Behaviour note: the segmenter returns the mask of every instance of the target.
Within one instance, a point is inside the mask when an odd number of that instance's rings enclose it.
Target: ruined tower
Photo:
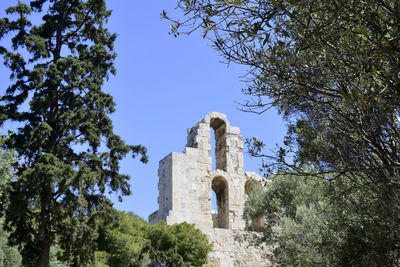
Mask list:
[[[163,220],[170,224],[185,222],[195,224],[214,244],[214,249],[209,255],[210,262],[209,266],[269,266],[266,258],[268,251],[264,248],[249,247],[246,243],[236,241],[235,237],[243,233],[245,222],[242,217],[247,191],[250,183],[259,183],[262,177],[252,172],[243,172],[243,142],[239,128],[230,126],[224,114],[211,112],[191,128],[189,128],[186,147],[182,153],[173,152],[160,161],[158,173],[159,179],[158,183],[159,195],[158,199],[159,209],[149,216],[149,222],[153,224]],[[211,142],[215,142],[215,169],[212,168],[212,159]],[[217,211],[212,211],[212,190],[216,193]],[[211,140],[211,131],[214,131],[215,140]]]

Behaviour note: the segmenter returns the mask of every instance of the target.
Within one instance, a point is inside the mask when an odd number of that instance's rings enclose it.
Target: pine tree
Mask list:
[[[11,35],[11,44],[0,48],[5,64],[10,70],[12,83],[0,99],[0,127],[6,121],[18,121],[20,126],[7,140],[6,146],[15,149],[20,162],[16,168],[17,179],[13,180],[10,188],[6,193],[10,205],[4,211],[6,227],[11,231],[10,243],[23,245],[23,266],[49,266],[49,253],[51,245],[58,244],[62,251],[62,259],[74,266],[84,266],[93,260],[98,223],[112,223],[114,216],[111,201],[106,197],[106,192],[117,191],[120,196],[130,194],[129,176],[119,173],[119,161],[131,152],[133,157],[141,154],[141,162],[147,162],[146,149],[140,145],[127,145],[118,135],[114,134],[112,122],[108,115],[114,111],[115,104],[111,95],[102,91],[102,86],[111,74],[116,74],[113,62],[116,56],[113,45],[116,35],[109,32],[104,26],[112,12],[106,9],[105,0],[36,0],[25,4],[20,2],[6,10],[8,16],[0,20],[0,40],[7,40]],[[41,24],[35,25],[29,20],[32,13],[42,14]],[[21,106],[28,103],[30,108],[25,109]]]

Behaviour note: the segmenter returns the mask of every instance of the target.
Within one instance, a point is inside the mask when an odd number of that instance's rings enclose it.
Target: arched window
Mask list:
[[[262,186],[260,182],[254,179],[251,179],[247,180],[244,186],[245,200],[246,201],[251,193],[257,193],[257,191],[262,190]],[[264,216],[261,214],[253,218],[253,219],[251,223],[253,228],[255,229],[259,229],[263,227],[264,225]]]
[[[263,189],[260,183],[260,182],[254,179],[250,179],[246,181],[245,184],[244,189],[245,187],[245,194],[247,198],[249,194],[255,190]]]
[[[217,212],[212,215],[213,219],[213,224],[215,228],[229,228],[229,197],[228,186],[227,182],[223,177],[219,176],[216,176],[212,181],[212,190],[215,192],[217,208]]]
[[[210,126],[214,131],[215,143],[211,143],[213,142],[213,140],[210,140],[211,144],[212,155],[212,159],[215,163],[215,167],[216,169],[227,170],[227,156],[226,131],[226,123],[222,120],[218,118],[211,119]],[[212,137],[212,133],[210,136]]]

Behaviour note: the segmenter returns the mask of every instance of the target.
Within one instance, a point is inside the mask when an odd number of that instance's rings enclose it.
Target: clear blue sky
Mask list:
[[[274,109],[260,115],[238,111],[239,106],[234,102],[243,102],[247,99],[242,95],[241,90],[245,85],[240,77],[247,72],[245,68],[232,64],[228,67],[210,46],[210,42],[202,38],[199,32],[188,36],[174,37],[168,34],[170,22],[160,19],[160,13],[164,9],[179,16],[174,9],[177,1],[143,0],[108,0],[108,7],[113,10],[108,26],[109,30],[118,34],[115,49],[118,54],[116,61],[117,74],[109,80],[104,89],[112,94],[117,105],[116,111],[112,116],[116,132],[129,144],[141,144],[147,147],[149,156],[149,164],[141,164],[138,159],[126,158],[122,163],[122,172],[130,175],[132,195],[124,198],[120,204],[114,196],[115,207],[121,210],[132,211],[146,219],[149,214],[158,209],[157,199],[158,195],[157,182],[158,161],[172,152],[182,152],[186,143],[186,130],[211,111],[218,111],[226,114],[231,125],[239,127],[244,138],[254,136],[263,140],[268,149],[273,149],[276,143],[280,143],[285,133],[284,122]],[[245,171],[257,171],[261,160],[244,156]],[[0,65],[0,92],[3,92],[9,83],[7,70]],[[16,0],[0,0],[0,17],[4,17],[5,8],[17,2]]]

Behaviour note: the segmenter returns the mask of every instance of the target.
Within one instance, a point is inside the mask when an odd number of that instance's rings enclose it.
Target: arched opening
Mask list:
[[[244,190],[245,188],[245,194],[247,198],[249,195],[250,194],[256,190],[262,190],[262,186],[260,182],[254,179],[250,179],[245,182]]]
[[[216,170],[216,155],[215,151],[216,151],[215,131],[211,128],[210,129],[210,140],[211,152],[212,168],[210,169],[215,170]]]
[[[212,189],[215,193],[216,203],[217,212],[212,213],[213,224],[215,228],[229,228],[229,197],[228,186],[227,182],[223,177],[220,176],[216,177],[212,180]]]
[[[260,182],[254,179],[251,179],[247,180],[244,186],[245,196],[245,201],[247,201],[250,195],[250,194],[255,193],[255,194],[260,193],[261,190],[262,192],[262,186]],[[259,215],[252,219],[251,224],[252,226],[255,230],[260,229],[264,226],[264,218],[263,214],[259,214]]]
[[[227,169],[227,155],[226,132],[226,123],[222,120],[218,118],[211,119],[210,126],[214,131],[214,138],[212,138],[212,131],[210,135],[211,150],[212,155],[213,167],[213,171],[215,165],[215,169],[220,169],[226,171]],[[215,140],[214,144],[212,140],[213,139]]]
[[[210,190],[212,191],[211,202],[211,214],[213,226],[214,228],[218,228],[218,212],[217,199],[216,194],[214,190]]]

